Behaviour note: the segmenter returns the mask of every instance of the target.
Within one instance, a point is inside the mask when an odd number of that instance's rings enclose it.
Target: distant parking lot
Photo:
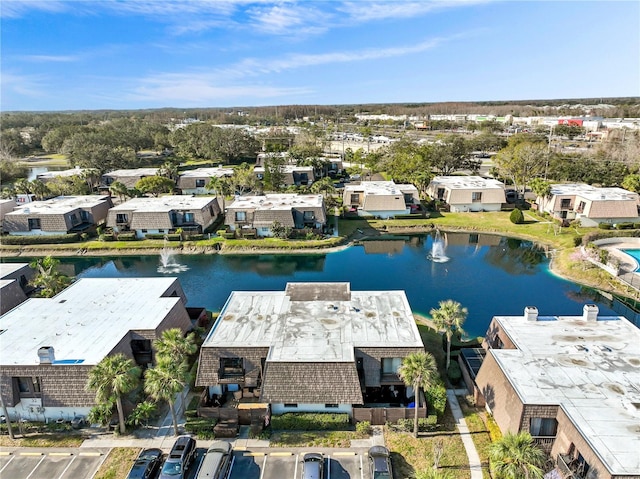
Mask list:
[[[25,449],[6,451],[0,451],[0,477],[10,479],[90,479],[95,473],[106,457],[109,449],[88,449],[84,450],[74,449]]]

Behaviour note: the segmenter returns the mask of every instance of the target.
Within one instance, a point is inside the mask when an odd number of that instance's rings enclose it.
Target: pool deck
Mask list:
[[[619,261],[619,269],[616,277],[640,293],[640,272],[637,271],[640,266],[637,260],[624,252],[627,249],[640,249],[640,238],[625,237],[627,238],[611,238],[595,241],[594,244],[607,251]]]

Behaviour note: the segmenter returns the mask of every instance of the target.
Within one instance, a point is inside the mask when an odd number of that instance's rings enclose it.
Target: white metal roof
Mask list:
[[[413,185],[409,184],[396,184],[392,181],[363,181],[358,185],[353,185],[349,184],[345,185],[345,191],[349,190],[358,191],[363,191],[368,195],[402,195],[404,191],[417,192],[417,188]]]
[[[43,201],[35,201],[23,204],[17,207],[11,212],[6,215],[45,214],[63,214],[78,208],[91,208],[101,204],[109,200],[109,196],[97,195],[86,195],[84,196],[61,196]]]
[[[0,364],[6,366],[39,364],[38,349],[45,346],[53,347],[56,361],[68,362],[75,361],[85,365],[95,365],[109,353],[130,330],[155,330],[176,304],[181,301],[181,297],[161,297],[175,282],[177,278],[85,278],[79,280],[53,298],[31,298],[0,317]]]
[[[451,189],[504,189],[504,184],[497,180],[483,178],[479,176],[437,176],[432,179],[432,184],[441,185]]]
[[[69,177],[79,175],[83,173],[86,169],[77,167],[71,169],[55,171],[48,171],[37,175],[37,179],[52,179],[58,177]]]
[[[202,209],[206,207],[210,204],[216,201],[215,197],[207,196],[171,195],[156,197],[147,197],[133,198],[119,205],[112,208],[111,211],[126,211],[149,212],[168,212],[174,210],[191,210]]]
[[[27,263],[0,263],[0,278],[4,278],[9,275],[16,272],[25,267],[30,265]]]
[[[104,174],[103,176],[126,177],[151,176],[156,176],[159,168],[138,168],[136,169],[125,169],[115,170]]]
[[[265,210],[290,209],[293,207],[321,207],[323,203],[323,198],[321,194],[315,195],[281,194],[268,194],[263,196],[238,196],[232,203],[228,205],[228,209],[256,209]]]
[[[623,317],[598,317],[598,321],[586,321],[583,316],[565,316],[539,317],[537,321],[527,321],[524,316],[512,317],[494,317],[518,349],[492,349],[491,352],[524,403],[539,405],[560,405],[586,440],[614,476],[640,474],[640,433],[638,429],[640,422],[640,330]]]
[[[188,178],[192,177],[196,178],[209,177],[216,177],[229,176],[233,175],[234,171],[232,168],[214,167],[210,168],[199,168],[182,172],[179,176],[182,178]]]
[[[638,194],[618,187],[596,187],[586,184],[553,184],[551,187],[551,194],[559,196],[565,195],[568,196],[579,196],[592,201],[621,201],[638,200]]]
[[[404,291],[350,291],[348,283],[298,283],[316,292],[303,300],[295,300],[285,291],[236,291],[232,292],[204,344],[205,347],[271,347],[268,361],[302,362],[321,361],[319,362],[354,361],[354,347],[424,347]],[[335,296],[335,290],[349,291],[346,297]],[[288,288],[298,284],[289,282]]]

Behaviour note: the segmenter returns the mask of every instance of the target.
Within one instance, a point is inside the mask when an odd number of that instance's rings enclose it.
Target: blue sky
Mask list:
[[[211,107],[301,104],[327,104],[507,100],[640,96],[640,1],[495,1],[487,0],[401,1],[273,1],[77,0],[3,0],[0,4],[1,26],[1,110],[131,109],[170,107]]]

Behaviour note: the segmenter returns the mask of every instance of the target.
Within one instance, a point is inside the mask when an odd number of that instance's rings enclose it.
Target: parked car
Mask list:
[[[369,453],[370,479],[393,479],[393,475],[390,458],[390,454],[387,448],[383,446],[374,446],[369,449]]]
[[[224,479],[228,476],[231,464],[231,459],[232,449],[230,443],[222,441],[215,441],[210,446],[200,464],[196,477],[196,479]]]
[[[190,436],[184,435],[177,438],[162,468],[159,479],[182,479],[186,478],[186,474],[188,469],[195,458],[196,454],[196,441]]]
[[[141,452],[134,463],[126,479],[151,479],[155,477],[162,461],[162,450],[153,448],[155,449],[146,449]]]
[[[302,479],[323,479],[324,459],[323,454],[315,453],[308,453],[303,456],[303,466]]]
[[[518,193],[516,190],[510,189],[505,191],[506,202],[511,204],[516,203],[519,197]]]

